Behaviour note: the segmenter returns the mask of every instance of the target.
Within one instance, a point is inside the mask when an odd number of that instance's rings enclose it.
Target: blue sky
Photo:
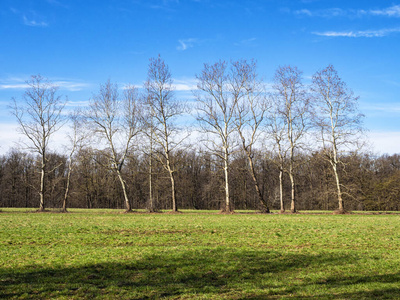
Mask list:
[[[366,115],[365,126],[377,153],[400,153],[400,1],[394,1],[266,0],[221,1],[203,0],[121,0],[117,1],[39,0],[0,0],[0,152],[4,153],[18,138],[15,132],[15,121],[6,109],[12,97],[20,98],[26,86],[24,82],[33,74],[41,74],[60,86],[60,94],[66,95],[71,103],[85,103],[98,89],[99,84],[109,79],[121,86],[128,83],[141,85],[146,77],[149,59],[160,54],[170,67],[180,97],[190,96],[189,90],[195,86],[194,75],[200,73],[203,63],[242,58],[258,60],[258,74],[267,82],[271,81],[276,68],[282,65],[295,65],[304,72],[305,83],[309,82],[313,73],[329,64],[333,64],[343,79],[359,98],[360,109]]]

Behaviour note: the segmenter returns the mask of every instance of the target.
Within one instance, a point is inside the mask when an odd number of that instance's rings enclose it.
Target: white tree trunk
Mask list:
[[[292,170],[289,173],[289,175],[291,183],[291,212],[294,213],[296,212],[296,206],[295,189],[295,182]]]
[[[280,200],[280,211],[281,213],[285,212],[283,197],[283,170],[284,169],[280,168],[279,179],[279,192]]]
[[[39,211],[44,211],[45,209],[45,188],[46,188],[45,184],[46,166],[45,150],[42,150],[41,172],[40,190],[39,194],[40,196],[40,206]]]
[[[230,202],[229,183],[229,169],[228,171],[229,165],[229,154],[227,149],[225,147],[224,156],[224,166],[225,184],[225,211],[227,212],[231,212],[232,210],[232,208]]]
[[[131,205],[127,194],[126,188],[126,184],[122,177],[122,176],[121,172],[117,169],[117,175],[121,184],[121,185],[123,192],[125,203],[126,211],[128,212],[132,211]]]
[[[344,204],[343,202],[341,189],[339,175],[337,171],[337,161],[334,156],[334,160],[331,162],[335,177],[336,185],[337,189],[338,205],[338,211],[340,212],[344,212]]]
[[[69,160],[68,167],[68,172],[67,176],[66,189],[65,191],[63,205],[62,210],[63,212],[67,212],[67,205],[69,194],[70,181],[71,175],[72,162],[72,158],[71,155]]]

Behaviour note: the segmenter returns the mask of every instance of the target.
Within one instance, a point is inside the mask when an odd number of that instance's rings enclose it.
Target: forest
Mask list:
[[[196,75],[197,89],[193,91],[193,101],[184,101],[176,96],[172,76],[168,66],[160,56],[150,60],[146,83],[141,88],[130,86],[121,88],[110,80],[100,86],[85,108],[66,113],[67,100],[58,94],[57,87],[40,75],[32,76],[21,99],[14,98],[11,109],[27,142],[22,147],[13,149],[0,157],[0,207],[39,207],[40,212],[50,208],[60,208],[63,212],[70,208],[117,208],[126,210],[145,209],[149,211],[189,209],[212,209],[230,213],[236,210],[248,209],[266,212],[273,210],[295,212],[303,210],[331,210],[340,213],[353,210],[382,211],[399,210],[400,190],[400,155],[377,155],[370,152],[363,136],[362,116],[357,107],[358,99],[331,65],[314,73],[310,84],[306,85],[299,68],[291,66],[282,66],[276,70],[272,86],[259,79],[256,62],[243,60],[205,64],[201,73]],[[49,141],[61,127],[68,127],[67,148],[62,154],[49,147]],[[197,122],[188,125],[184,119],[191,115]]]

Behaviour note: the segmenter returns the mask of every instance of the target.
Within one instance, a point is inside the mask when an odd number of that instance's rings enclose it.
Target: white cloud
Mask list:
[[[246,39],[239,41],[241,42],[235,43],[235,46],[252,46],[256,45],[253,43],[258,39],[254,37],[252,38]]]
[[[90,84],[82,82],[71,80],[62,79],[58,80],[53,80],[49,79],[50,82],[57,86],[62,90],[75,91],[79,91],[84,89],[90,87]],[[31,87],[26,83],[29,79],[29,77],[24,78],[12,77],[11,78],[5,79],[0,79],[0,90],[5,89],[25,89]]]
[[[400,105],[396,103],[379,103],[381,104],[368,105],[364,105],[361,107],[363,111],[370,111],[375,113],[379,112],[390,113],[396,113],[394,114],[400,113]]]
[[[66,107],[74,107],[72,108],[81,107],[87,107],[89,105],[89,101],[70,101],[66,103]]]
[[[67,81],[54,81],[53,83],[61,89],[71,91],[80,91],[90,86],[90,84],[81,82]]]
[[[398,17],[400,17],[400,5],[395,5],[390,7],[381,9],[371,9],[367,10],[363,9],[350,9],[346,10],[339,8],[334,8],[315,10],[312,11],[308,9],[302,9],[294,11],[294,14],[301,16],[314,17],[330,18],[335,17],[359,17],[368,15],[373,16]]]
[[[173,86],[174,86],[176,91],[189,91],[196,90],[197,88],[197,81],[194,79],[174,79],[174,83]]]
[[[29,85],[25,83],[21,83],[19,84],[0,84],[0,89],[25,89],[29,87]]]
[[[346,16],[350,14],[351,13],[350,11],[346,11],[340,8],[329,8],[331,9],[327,9],[311,11],[307,9],[303,9],[294,11],[295,14],[300,16],[317,17],[329,18],[334,17]]]
[[[48,25],[49,24],[43,21],[29,20],[24,14],[23,19],[23,23],[28,26],[37,27],[47,27]]]
[[[18,129],[19,128],[18,123],[15,122],[11,123],[0,123],[0,138],[1,142],[0,147],[0,155],[5,154],[13,148],[18,148],[26,150],[26,146],[32,146],[31,141],[24,135],[20,133]],[[49,148],[52,151],[56,151],[60,153],[64,153],[65,147],[68,142],[67,135],[69,133],[69,129],[68,124],[66,124],[52,135],[51,134]]]
[[[384,16],[393,17],[400,17],[400,5],[395,5],[388,8],[383,9],[379,10],[371,10],[368,12],[372,15]]]
[[[400,32],[400,28],[387,28],[385,29],[375,30],[353,31],[333,31],[317,32],[313,32],[314,35],[330,37],[350,37],[352,38],[365,37],[369,38],[374,37],[382,37],[387,36],[393,33],[397,33]]]
[[[51,5],[60,7],[64,8],[68,8],[68,6],[60,1],[56,0],[46,0],[47,3]]]
[[[378,153],[379,154],[391,154],[400,153],[400,143],[397,141],[400,141],[400,132],[385,132],[373,131],[368,133],[369,140],[371,143],[373,147],[373,151]]]
[[[400,87],[400,82],[391,80],[384,80],[385,83],[398,87]]]
[[[173,83],[172,85],[175,91],[191,91],[197,89],[197,81],[194,79],[189,78],[185,79],[180,79],[172,78]],[[145,84],[144,82],[140,84],[134,84],[133,86],[137,89],[143,89],[145,88]],[[128,88],[129,86],[130,85],[126,84],[122,86],[124,90]]]
[[[296,15],[300,15],[311,16],[309,17],[313,16],[313,14],[310,10],[306,9],[300,9],[302,10],[298,10],[294,12]]]
[[[26,13],[18,10],[13,7],[11,7],[10,10],[11,12],[21,18],[24,25],[34,27],[47,27],[49,24],[47,22],[41,21],[37,21],[37,19],[42,19],[35,11],[31,11],[27,12],[27,13],[29,16],[28,18],[26,14]],[[48,0],[48,1],[52,1],[53,0]]]
[[[0,149],[0,154],[4,154],[8,152],[11,148],[17,148],[18,146],[18,141],[20,141],[24,140],[22,134],[21,136],[18,132],[18,125],[15,121],[11,123],[0,123],[0,138],[1,142]]]
[[[195,44],[198,44],[199,42],[199,40],[195,38],[191,38],[187,39],[182,39],[178,40],[179,44],[180,44],[176,49],[180,51],[184,51],[195,46]]]

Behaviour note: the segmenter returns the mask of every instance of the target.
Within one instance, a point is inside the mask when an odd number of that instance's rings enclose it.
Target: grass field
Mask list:
[[[206,212],[187,211],[181,214],[123,214],[107,210],[71,210],[70,214],[48,213],[29,213],[15,209],[2,209],[0,216],[0,298],[11,299],[90,299],[94,298],[113,299],[272,299],[276,298],[301,299],[400,299],[400,215],[326,215],[322,214],[268,215],[246,213],[229,215]]]

